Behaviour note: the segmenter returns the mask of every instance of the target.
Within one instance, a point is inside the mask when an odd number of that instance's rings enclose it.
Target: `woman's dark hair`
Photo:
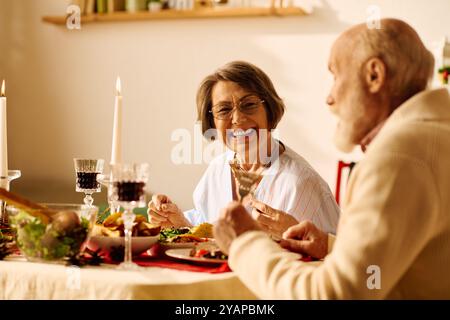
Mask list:
[[[242,88],[255,94],[261,99],[265,101],[264,105],[267,115],[270,129],[275,129],[280,120],[284,114],[285,106],[282,100],[277,93],[270,78],[259,68],[250,63],[242,61],[233,61],[220,68],[203,80],[198,90],[196,99],[197,103],[198,120],[202,122],[202,133],[204,134],[209,129],[215,127],[212,113],[210,111],[212,107],[212,91],[215,85],[220,81],[228,81],[236,83]]]

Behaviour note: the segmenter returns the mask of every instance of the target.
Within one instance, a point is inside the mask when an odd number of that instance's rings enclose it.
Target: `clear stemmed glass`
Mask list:
[[[76,192],[83,192],[85,195],[84,199],[84,203],[89,206],[92,206],[94,200],[92,196],[93,193],[101,191],[101,186],[97,179],[97,175],[103,172],[104,163],[104,159],[83,159],[75,158],[74,161],[75,170],[77,178],[76,181]]]
[[[141,164],[118,164],[112,165],[113,195],[114,202],[124,208],[122,216],[124,222],[125,242],[125,249],[124,262],[118,267],[121,269],[140,269],[137,265],[132,262],[132,229],[135,218],[133,211],[134,208],[142,207],[146,207],[145,194],[145,189],[148,178],[149,170],[149,166],[146,162]]]
[[[104,173],[102,174],[97,175],[97,181],[102,185],[107,188],[107,199],[109,207],[109,213],[112,214],[116,213],[120,211],[120,207],[116,202],[114,199],[113,190],[113,184],[111,174]]]
[[[21,171],[19,170],[8,170],[8,176],[6,177],[0,177],[0,187],[5,188],[8,192],[10,189],[10,182],[21,177]],[[6,212],[6,202],[0,200],[0,227],[8,227],[9,225],[8,219],[8,215]]]

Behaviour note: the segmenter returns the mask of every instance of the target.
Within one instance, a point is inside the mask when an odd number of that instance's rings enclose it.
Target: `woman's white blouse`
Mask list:
[[[271,207],[288,213],[295,217],[298,221],[309,220],[325,232],[335,234],[340,214],[340,210],[328,185],[310,165],[306,160],[286,146],[285,152],[281,154],[265,172],[263,177],[254,193],[255,198]],[[213,222],[217,220],[221,209],[225,207],[232,199],[231,172],[229,162],[234,156],[233,151],[228,151],[213,160],[202,177],[193,194],[193,198],[195,209],[185,212],[186,217],[194,226],[204,222]]]

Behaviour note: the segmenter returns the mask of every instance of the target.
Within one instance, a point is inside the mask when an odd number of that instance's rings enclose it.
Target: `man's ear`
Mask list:
[[[365,75],[365,79],[367,87],[371,93],[377,93],[380,91],[386,80],[386,68],[385,64],[381,59],[377,58],[370,58],[365,64],[365,69],[364,71]]]

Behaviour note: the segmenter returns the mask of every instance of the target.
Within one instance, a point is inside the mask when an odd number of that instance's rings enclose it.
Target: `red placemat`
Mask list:
[[[220,264],[207,264],[184,261],[174,259],[166,256],[162,248],[159,244],[155,244],[153,247],[139,256],[133,258],[133,262],[143,267],[156,267],[195,272],[218,273],[232,272],[227,262]],[[313,258],[310,256],[304,256],[299,260],[304,262],[317,261],[318,259]],[[114,261],[107,257],[106,257],[104,263],[118,264],[119,262]]]
[[[213,265],[196,264],[187,262],[183,262],[167,257],[166,258],[154,257],[152,256],[147,252],[136,258],[133,261],[137,264],[144,267],[159,267],[180,270],[196,272],[217,273],[223,273],[233,271],[229,268],[228,263]],[[301,261],[306,262],[317,261],[317,259],[307,256],[300,259]]]
[[[138,265],[145,267],[159,267],[179,270],[195,272],[218,273],[232,272],[227,263],[225,263],[214,265],[206,265],[194,264],[182,262],[174,261],[170,259],[165,259],[141,256],[133,260]]]
[[[165,255],[160,245],[156,244],[149,250],[145,252],[139,256],[133,258],[133,262],[143,267],[158,267],[179,270],[195,272],[216,273],[223,273],[232,271],[226,262],[220,264],[192,263],[187,261],[183,261],[170,258]],[[118,264],[119,262],[114,261],[107,257],[106,257],[104,262],[107,263]]]

